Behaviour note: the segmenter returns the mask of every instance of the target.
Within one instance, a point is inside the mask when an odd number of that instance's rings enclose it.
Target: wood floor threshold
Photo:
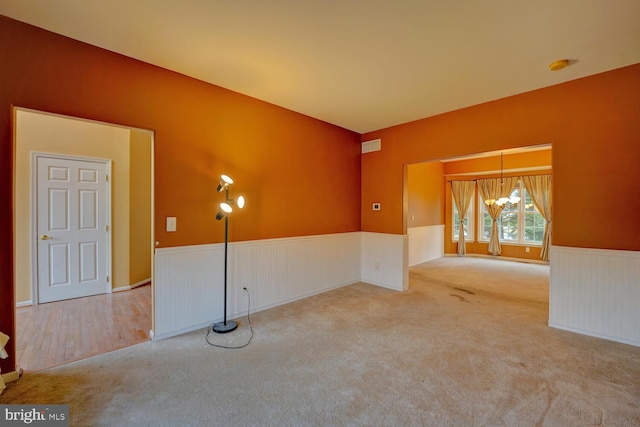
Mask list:
[[[84,354],[75,358],[66,359],[62,362],[48,366],[38,369],[32,369],[26,370],[22,367],[18,366],[20,374],[21,375],[29,373],[30,374],[40,372],[52,368],[75,362],[81,360],[103,354],[129,347],[143,343],[151,340],[149,339],[137,342],[134,342],[127,344],[111,348],[105,351],[99,351],[94,353],[88,354]]]
[[[126,291],[24,307],[16,308],[16,356],[17,366],[23,369],[25,373],[32,373],[144,342],[150,340],[151,318],[151,285],[147,284]]]

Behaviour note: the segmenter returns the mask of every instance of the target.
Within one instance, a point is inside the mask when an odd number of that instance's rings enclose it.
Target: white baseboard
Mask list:
[[[222,320],[222,318],[214,320],[207,321],[189,325],[178,329],[174,329],[170,331],[160,334],[150,336],[150,340],[154,341],[167,339],[172,337],[184,334],[198,330],[207,328],[210,324],[216,323]],[[235,316],[228,316],[228,320],[236,318]]]
[[[146,284],[152,281],[150,277],[149,279],[145,279],[143,280],[130,285],[123,286],[115,288],[112,289],[112,292],[118,292],[130,290]]]
[[[617,342],[634,346],[640,347],[640,341],[638,340],[629,339],[613,336],[592,331],[549,322],[547,326],[557,329],[601,339]]]
[[[500,260],[517,262],[533,264],[545,265],[549,265],[548,261],[539,260],[523,258],[509,257],[499,255],[495,256],[487,254],[468,253],[463,256],[470,257],[475,257],[479,258]],[[443,256],[448,257],[457,257],[460,255],[447,253]]]
[[[25,301],[17,302],[16,304],[16,308],[23,307],[25,307],[33,305],[32,302],[32,300],[27,300],[29,301]]]
[[[130,285],[130,289],[134,289],[138,287],[146,284],[151,282],[151,278],[148,278],[137,282]]]

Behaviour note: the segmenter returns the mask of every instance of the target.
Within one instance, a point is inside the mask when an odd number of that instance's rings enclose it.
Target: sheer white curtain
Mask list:
[[[517,184],[519,178],[515,177],[507,177],[502,179],[494,178],[477,180],[478,189],[483,201],[492,199],[496,200],[502,197],[509,197]],[[501,254],[501,248],[498,236],[497,221],[504,207],[494,204],[492,205],[485,205],[489,214],[493,221],[492,222],[488,252],[493,255],[497,255]]]
[[[460,219],[460,226],[457,251],[458,255],[464,255],[466,252],[466,248],[464,234],[464,218],[469,208],[472,197],[474,193],[475,185],[475,181],[451,181],[453,199],[458,211],[458,215]]]
[[[551,183],[551,175],[538,175],[536,176],[527,176],[523,177],[523,181],[535,207],[545,220],[545,225],[541,253],[541,260],[550,261],[551,228],[552,218]]]

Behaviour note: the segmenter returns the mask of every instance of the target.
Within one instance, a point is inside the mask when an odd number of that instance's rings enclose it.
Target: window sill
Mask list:
[[[535,247],[542,247],[542,243],[540,242],[522,242],[502,241],[501,239],[500,244],[503,245],[515,246],[519,246],[526,247],[524,246]],[[488,244],[490,240],[479,240],[478,243],[483,243]]]

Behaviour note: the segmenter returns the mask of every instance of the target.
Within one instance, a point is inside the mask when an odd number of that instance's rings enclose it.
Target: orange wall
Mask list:
[[[443,164],[439,162],[428,162],[408,165],[407,170],[408,206],[408,210],[407,227],[413,227],[439,225],[444,223],[444,219],[445,209]]]
[[[640,64],[608,72],[440,115],[364,134],[361,141],[381,138],[383,150],[364,157],[362,163],[362,230],[372,232],[403,234],[403,164],[468,154],[549,143],[553,143],[554,202],[553,245],[628,250],[640,250],[640,221],[640,167]],[[373,215],[365,208],[372,199],[381,199],[388,207],[379,215]]]
[[[247,207],[230,221],[230,240],[242,240],[359,231],[360,227],[360,135],[309,117],[209,84],[64,37],[0,16],[0,197],[0,330],[12,334],[14,327],[12,200],[13,174],[12,105],[151,130],[155,131],[155,238],[162,247],[219,242],[223,240],[224,226],[214,218],[223,196],[215,191],[220,173],[228,173],[236,182],[231,195],[244,193],[247,198]],[[164,228],[166,216],[177,216],[177,233],[165,233]],[[0,366],[3,372],[13,370],[13,356]],[[11,356],[14,352],[12,339],[7,347]]]
[[[496,172],[500,170],[501,160],[499,155],[478,158],[466,159],[451,161],[444,163],[444,175],[469,174],[482,174],[489,171]],[[540,168],[551,168],[552,164],[552,153],[550,148],[543,150],[537,150],[520,153],[504,154],[502,163],[505,172],[511,169]],[[523,172],[519,174],[533,174],[528,172]]]

